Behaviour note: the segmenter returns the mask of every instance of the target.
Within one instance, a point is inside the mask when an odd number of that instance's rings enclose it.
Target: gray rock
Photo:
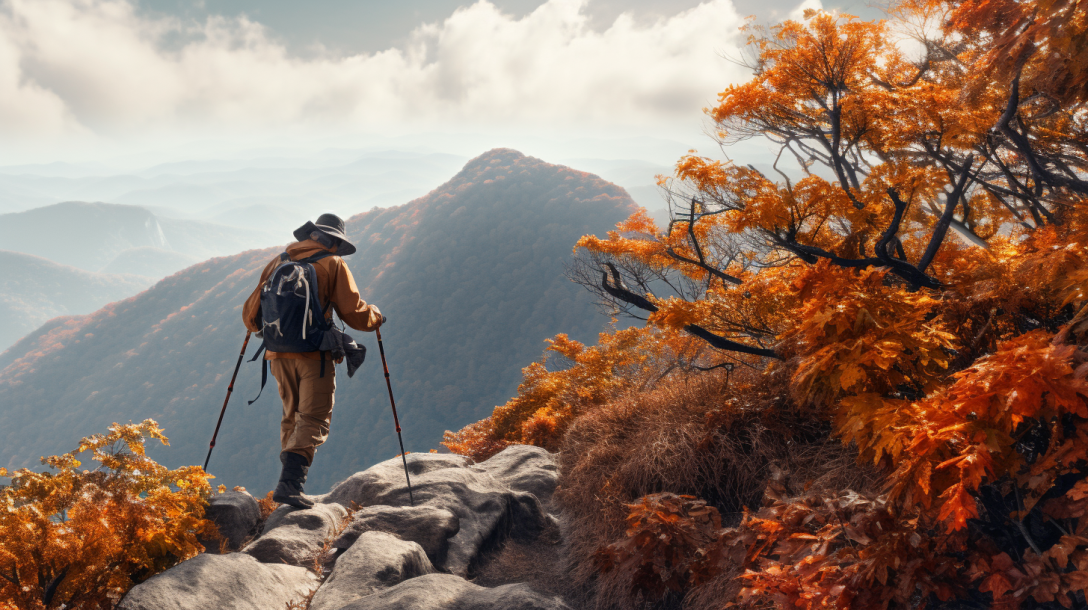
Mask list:
[[[241,551],[264,563],[287,564],[297,566],[310,566],[321,551],[326,541],[336,534],[347,512],[345,508],[336,504],[317,504],[312,509],[300,510],[286,506],[282,506],[272,513],[266,522],[263,534]]]
[[[302,600],[319,585],[318,577],[304,568],[282,565],[262,564],[252,557],[241,552],[224,555],[201,554],[145,581],[132,588],[117,607],[118,610],[191,610],[207,608],[230,608],[234,610],[261,610],[285,608],[288,603]]]
[[[545,504],[549,502],[557,486],[559,473],[555,455],[542,448],[529,445],[512,445],[489,459],[474,466],[486,471],[516,491],[528,492],[534,494]]]
[[[452,511],[431,506],[402,507],[384,506],[371,506],[359,510],[354,514],[351,522],[332,544],[333,549],[345,550],[352,546],[362,533],[372,531],[387,532],[401,539],[418,543],[423,549],[430,561],[436,565],[441,565],[445,563],[449,545],[449,539],[459,532],[459,519]]]
[[[279,527],[295,525],[305,529],[316,530],[323,528],[337,528],[348,512],[344,506],[335,506],[331,504],[316,504],[313,508],[302,510],[285,505],[280,506],[270,514],[262,529],[262,533],[266,534]]]
[[[504,483],[481,468],[470,468],[464,457],[439,454],[409,454],[407,458],[416,505],[448,509],[458,517],[460,529],[451,540],[446,562],[438,566],[452,573],[464,576],[483,553],[499,545],[507,536],[532,537],[544,530],[550,521],[537,497],[529,493],[513,491]],[[400,458],[394,458],[346,479],[321,500],[349,506],[353,503],[365,507],[377,505],[409,506],[409,497]]]
[[[205,511],[205,517],[215,523],[221,536],[226,540],[230,550],[238,550],[247,538],[257,535],[260,518],[260,509],[256,500],[248,492],[228,491],[220,494],[213,494]],[[219,552],[219,540],[200,540],[210,552]]]
[[[375,490],[369,489],[377,482],[384,487],[397,486],[405,488],[404,507],[409,505],[406,489],[405,477],[401,459],[397,457],[377,464],[362,472],[358,472],[335,485],[329,493],[322,496],[312,496],[315,500],[325,503],[337,503],[349,508],[352,502],[359,504],[373,496]],[[445,470],[467,468],[472,462],[463,456],[452,454],[428,454],[410,454],[405,457],[413,480],[423,475]]]
[[[358,536],[353,545],[337,560],[336,565],[328,579],[321,587],[311,602],[310,610],[335,610],[355,600],[413,578],[436,571],[419,544],[409,541],[402,540],[389,533],[377,531],[367,531]]]
[[[570,610],[568,606],[558,597],[548,597],[537,593],[524,584],[514,584],[491,588],[477,586],[459,577],[447,574],[431,574],[407,580],[391,588],[360,598],[338,610]]]

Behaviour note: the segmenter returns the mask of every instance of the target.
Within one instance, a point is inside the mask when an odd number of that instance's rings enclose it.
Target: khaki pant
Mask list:
[[[317,360],[281,358],[269,361],[283,404],[283,416],[281,422],[281,449],[305,456],[308,462],[312,464],[316,448],[327,440],[334,402],[335,380],[335,366],[331,360],[326,360],[324,377],[320,377],[321,362]]]

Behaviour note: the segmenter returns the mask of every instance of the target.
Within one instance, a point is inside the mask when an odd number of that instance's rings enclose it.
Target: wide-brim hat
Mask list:
[[[326,213],[319,216],[316,222],[308,222],[294,231],[293,235],[299,242],[309,239],[312,232],[317,231],[340,240],[340,244],[335,254],[342,256],[347,256],[356,252],[356,247],[349,241],[345,231],[344,221],[339,217],[330,213]]]

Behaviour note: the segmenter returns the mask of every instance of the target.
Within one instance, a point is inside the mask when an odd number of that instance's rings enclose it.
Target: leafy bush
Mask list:
[[[207,474],[197,466],[168,470],[145,455],[145,439],[168,441],[154,420],[145,420],[139,424],[112,425],[107,434],[85,437],[73,452],[41,459],[53,472],[35,473],[25,469],[10,473],[0,467],[0,477],[10,477],[12,483],[0,491],[0,608],[27,610],[53,608],[110,609],[131,586],[204,550],[197,537],[218,537],[216,526],[202,517],[210,491]],[[87,450],[99,467],[84,470],[78,456]]]
[[[631,512],[627,518],[628,527],[625,539],[609,545],[597,553],[597,563],[603,573],[619,570],[632,578],[629,586],[655,597],[674,591],[681,592],[704,581],[711,573],[717,571],[719,540],[722,531],[720,514],[717,509],[690,495],[679,495],[666,492],[645,496],[635,503],[627,505]]]

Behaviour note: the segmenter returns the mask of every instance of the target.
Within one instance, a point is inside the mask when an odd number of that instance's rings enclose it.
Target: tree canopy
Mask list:
[[[731,561],[745,567],[734,602],[746,606],[910,608],[950,602],[1000,607],[1084,606],[1088,575],[1088,168],[1088,7],[1080,0],[904,1],[893,7],[890,20],[869,22],[819,11],[767,28],[749,26],[752,80],[726,88],[706,114],[721,145],[759,136],[778,146],[777,160],[769,170],[689,153],[660,184],[673,212],[669,226],[659,228],[645,213],[634,214],[606,237],[584,236],[572,274],[617,314],[645,320],[645,326],[602,336],[598,347],[571,349],[561,336],[551,348],[574,363],[568,367],[530,366],[519,394],[491,417],[446,439],[458,451],[482,456],[509,442],[531,442],[557,448],[578,417],[655,383],[675,383],[714,368],[746,369],[748,382],[727,384],[720,403],[737,410],[755,385],[788,397],[784,410],[816,420],[880,474],[881,488],[871,495],[845,489],[787,493],[769,481],[763,506],[750,506],[739,527],[704,536],[711,520],[698,508],[701,543],[686,580],[671,570],[677,551],[641,523],[689,523],[693,500],[647,497],[631,505],[629,541],[602,553],[609,569],[630,564],[631,544],[672,549],[648,553],[631,581],[649,592],[646,569],[680,589],[705,581],[707,566]]]

